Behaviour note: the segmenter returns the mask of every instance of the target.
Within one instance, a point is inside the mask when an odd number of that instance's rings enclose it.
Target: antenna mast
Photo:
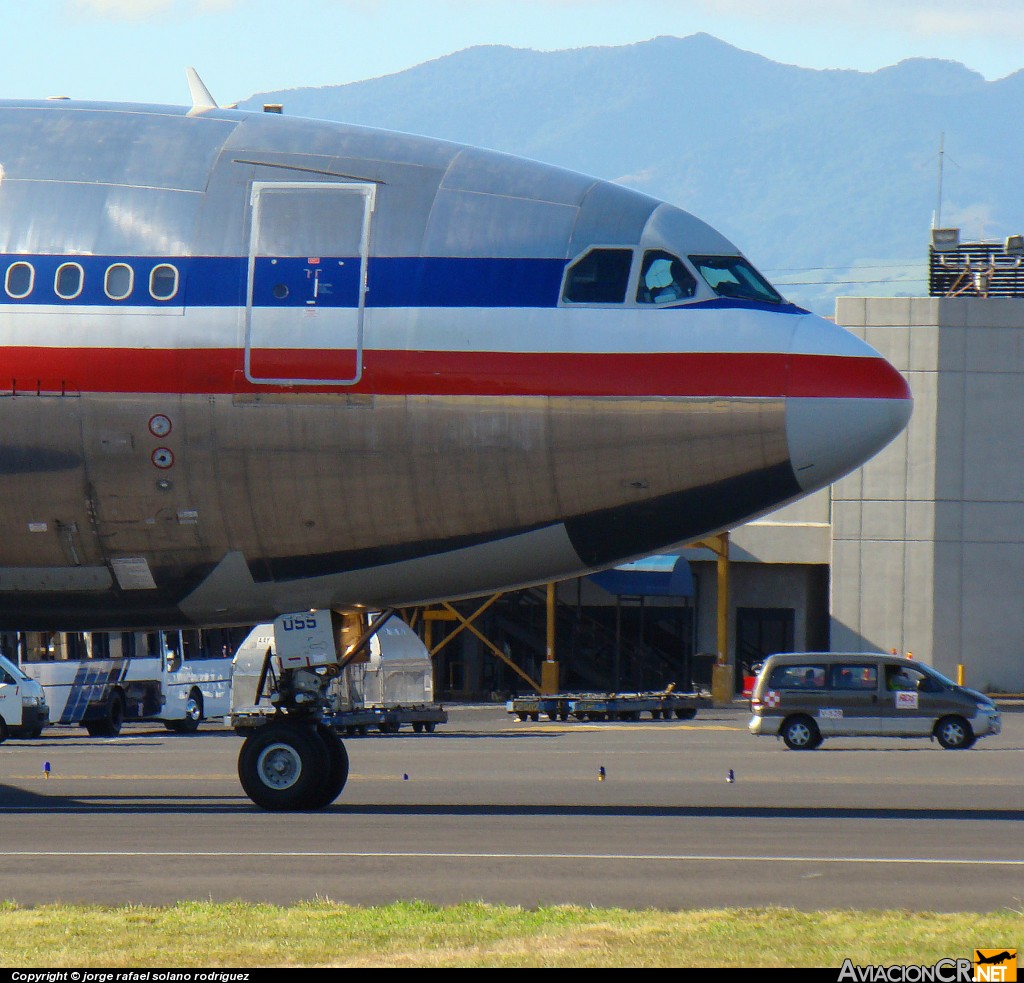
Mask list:
[[[944,152],[944,131],[940,136],[940,144],[938,158],[938,178],[937,205],[934,219],[933,220],[933,228],[941,228],[941,217],[943,178]]]

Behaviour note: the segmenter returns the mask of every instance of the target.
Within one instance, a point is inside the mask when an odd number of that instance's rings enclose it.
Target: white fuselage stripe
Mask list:
[[[510,352],[678,353],[703,352],[742,353],[793,352],[797,326],[813,315],[789,315],[737,309],[653,310],[474,308],[384,308],[365,311],[364,346],[367,350]],[[50,306],[9,311],[0,324],[0,347],[160,349],[242,349],[246,343],[246,309],[217,307],[178,309],[121,308],[117,310]],[[328,310],[311,315],[299,309],[260,313],[257,343],[260,348],[320,349],[332,335],[331,320],[336,315]],[[877,353],[848,332],[828,328],[823,320],[820,331],[799,331],[800,353],[863,357]],[[339,347],[351,347],[349,326],[353,311],[338,313]]]

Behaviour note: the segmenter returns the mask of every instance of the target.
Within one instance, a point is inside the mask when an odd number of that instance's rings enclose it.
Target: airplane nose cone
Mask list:
[[[873,348],[835,324],[809,316],[796,334],[791,360],[786,415],[786,427],[791,463],[798,482],[806,492],[822,488],[864,464],[903,431],[909,421],[913,404],[910,388],[901,374]]]

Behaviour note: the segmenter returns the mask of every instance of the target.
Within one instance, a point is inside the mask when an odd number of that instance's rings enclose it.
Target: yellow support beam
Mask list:
[[[541,669],[542,674],[540,692],[544,695],[553,695],[559,691],[559,668],[555,652],[556,626],[556,583],[548,583],[546,594],[546,657]]]
[[[715,553],[717,570],[717,628],[716,663],[712,671],[712,699],[715,706],[723,706],[731,704],[735,688],[734,668],[729,664],[729,593],[730,579],[729,556],[729,532],[724,532],[691,545],[708,549]]]
[[[543,691],[543,682],[548,681],[548,661],[542,665],[542,683],[538,683],[527,674],[473,624],[487,609],[503,596],[503,592],[493,595],[467,618],[449,603],[443,603],[440,608],[424,609],[422,614],[424,631],[424,641],[431,659],[464,630],[469,630],[495,656],[519,676],[535,691],[539,693]],[[433,622],[459,622],[458,627],[435,645],[433,641]]]
[[[422,614],[423,621],[438,621],[453,622],[459,619],[452,611],[443,609],[425,609]]]

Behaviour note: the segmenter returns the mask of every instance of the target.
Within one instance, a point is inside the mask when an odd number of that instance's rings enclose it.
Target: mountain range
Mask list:
[[[702,33],[683,38],[659,37],[637,44],[544,52],[500,46],[475,46],[389,76],[349,84],[260,92],[237,105],[258,110],[266,103],[282,103],[287,114],[343,121],[427,135],[514,153],[619,182],[676,204],[720,229],[791,299],[822,314],[833,314],[835,297],[919,295],[926,292],[925,271],[931,225],[961,227],[964,239],[997,239],[1024,231],[1024,185],[1019,179],[1024,152],[1024,129],[1016,124],[1024,109],[1024,70],[994,82],[954,61],[913,58],[874,72],[811,69],[778,63]]]

